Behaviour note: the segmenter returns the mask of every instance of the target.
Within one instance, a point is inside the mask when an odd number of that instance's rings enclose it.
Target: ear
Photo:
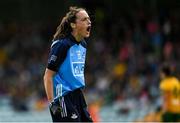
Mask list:
[[[75,28],[77,26],[73,23],[70,23],[71,27],[71,28]]]

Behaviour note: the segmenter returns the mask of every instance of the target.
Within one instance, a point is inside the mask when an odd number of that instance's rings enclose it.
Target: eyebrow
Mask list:
[[[83,20],[90,19],[89,15],[88,17],[83,17],[78,19]]]

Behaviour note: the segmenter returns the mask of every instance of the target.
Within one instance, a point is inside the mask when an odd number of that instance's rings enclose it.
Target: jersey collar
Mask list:
[[[70,40],[77,44],[80,44],[82,40],[78,42],[72,34],[69,35]]]

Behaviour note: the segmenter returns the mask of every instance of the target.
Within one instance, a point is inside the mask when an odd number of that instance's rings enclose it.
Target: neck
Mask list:
[[[70,33],[73,35],[76,40],[76,41],[80,42],[83,38],[83,37],[78,35],[78,34],[74,32]]]

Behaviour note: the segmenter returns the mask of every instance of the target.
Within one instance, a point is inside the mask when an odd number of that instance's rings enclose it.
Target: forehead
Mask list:
[[[79,11],[76,15],[77,19],[80,19],[89,17],[88,13],[84,10]]]

